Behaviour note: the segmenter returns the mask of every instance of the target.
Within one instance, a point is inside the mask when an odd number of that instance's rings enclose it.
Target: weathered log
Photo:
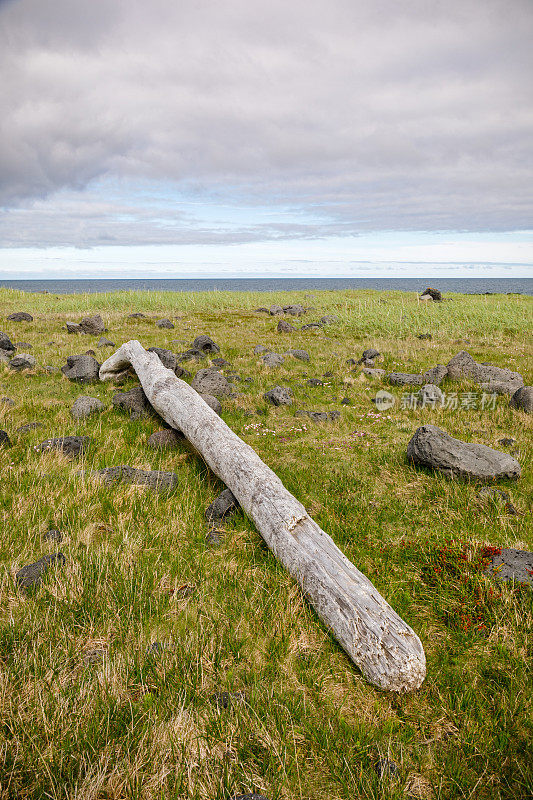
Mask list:
[[[419,638],[382,597],[373,585],[344,555],[329,536],[310,518],[302,504],[291,495],[273,471],[265,465],[254,450],[240,439],[189,385],[163,366],[157,354],[148,352],[135,339],[124,345],[101,366],[100,380],[108,380],[131,365],[136,372],[146,395],[153,407],[168,424],[181,431],[199,452],[213,471],[231,490],[255,525],[268,546],[296,580],[322,620],[368,680],[383,689],[402,692],[418,689],[425,677],[425,654]]]

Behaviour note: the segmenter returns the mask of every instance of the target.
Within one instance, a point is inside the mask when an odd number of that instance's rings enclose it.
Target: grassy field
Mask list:
[[[442,384],[444,392],[458,391],[458,407],[409,409],[401,388],[390,388],[398,401],[388,412],[377,413],[371,399],[379,387],[345,363],[372,345],[383,354],[376,366],[409,372],[422,372],[465,348],[478,360],[517,370],[533,384],[533,304],[530,296],[449,296],[444,303],[418,304],[414,294],[372,291],[259,293],[127,293],[53,296],[0,290],[0,328],[15,342],[28,342],[38,365],[32,372],[16,373],[0,365],[1,394],[15,403],[0,402],[1,425],[14,445],[0,450],[2,517],[0,597],[0,798],[219,800],[256,790],[271,800],[353,800],[357,798],[527,798],[533,796],[531,588],[498,583],[482,573],[487,546],[533,549],[531,494],[532,417],[509,408],[507,396],[498,397],[494,408],[469,407],[466,397],[476,386]],[[106,383],[78,386],[45,366],[62,367],[67,356],[95,348],[100,363],[114,351],[96,349],[97,337],[67,335],[64,322],[101,312],[113,343],[139,339],[143,345],[184,351],[198,334],[209,333],[242,378],[236,398],[223,400],[223,420],[255,450],[423,640],[428,662],[428,677],[419,692],[401,696],[384,693],[366,682],[322,624],[242,511],[225,524],[220,546],[209,545],[204,511],[223,486],[187,443],[172,452],[153,452],[146,438],[161,426],[155,418],[134,421],[110,404],[116,388]],[[511,450],[523,466],[520,481],[503,485],[517,511],[478,496],[479,487],[421,471],[406,462],[406,446],[418,425],[433,422],[458,438],[503,449],[497,440],[513,436]],[[180,487],[170,494],[128,485],[108,487],[79,476],[77,471],[120,464],[173,471],[180,476]],[[340,321],[319,330],[277,334],[276,319],[253,310],[274,303],[300,302],[315,308],[295,325],[335,313]],[[15,587],[16,570],[60,548],[67,563],[49,571],[38,591],[28,595]],[[35,449],[45,438],[75,434],[93,436],[93,448],[77,461]],[[309,365],[288,356],[282,366],[268,370],[252,352],[257,343],[279,352],[302,347],[312,356]],[[101,398],[106,410],[79,422],[69,415],[74,399],[83,394]],[[262,394],[274,385],[291,386],[296,400],[291,408],[268,407]],[[342,410],[340,421],[317,425],[294,411]],[[49,527],[61,530],[65,538],[59,546],[43,539]],[[30,311],[34,322],[8,322],[13,311]],[[220,692],[238,693],[226,709],[213,698]],[[384,758],[395,762],[397,772],[379,775]],[[170,316],[176,329],[160,330],[154,322]],[[20,433],[17,428],[32,421],[43,426]],[[307,387],[307,378],[322,378],[323,386]],[[138,310],[149,318],[133,321],[126,316]]]

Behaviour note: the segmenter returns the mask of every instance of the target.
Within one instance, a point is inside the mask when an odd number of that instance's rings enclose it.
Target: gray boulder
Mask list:
[[[506,368],[501,368],[487,364],[477,363],[467,351],[461,351],[450,360],[447,366],[448,376],[453,380],[470,380],[481,385],[485,391],[505,392],[511,395],[524,385],[523,376]]]
[[[265,353],[270,352],[269,348],[266,347],[262,345],[256,345],[254,349],[254,354],[259,355]]]
[[[283,307],[283,312],[290,315],[299,317],[305,313],[305,309],[301,305],[297,304],[294,304]]]
[[[403,385],[418,385],[420,386],[426,383],[425,376],[418,374],[412,374],[396,372],[392,372],[387,377],[390,384],[402,386]]]
[[[94,413],[104,410],[104,404],[100,399],[88,396],[80,396],[75,401],[70,411],[73,418],[78,419],[82,419],[87,417]]]
[[[176,358],[178,363],[194,360],[196,363],[207,356],[203,351],[195,348],[191,348],[184,352],[176,354]]]
[[[18,587],[26,590],[38,587],[42,580],[42,578],[50,566],[56,564],[65,564],[65,556],[60,552],[41,557],[38,561],[23,567],[16,573],[16,582]]]
[[[8,320],[13,321],[24,321],[33,322],[33,316],[27,312],[15,312],[7,317]]]
[[[0,332],[0,350],[4,351],[10,354],[14,352],[16,348],[6,333]]]
[[[9,368],[15,371],[20,371],[32,369],[36,366],[36,361],[35,357],[29,354],[25,353],[18,353],[9,363]]]
[[[154,412],[152,407],[143,391],[142,387],[135,387],[127,392],[120,392],[115,394],[111,400],[114,406],[130,413],[130,419],[135,420],[143,418]]]
[[[306,416],[314,422],[319,423],[338,420],[341,416],[339,411],[307,411],[302,409],[296,412],[296,416]]]
[[[156,326],[162,329],[174,329],[174,325],[169,319],[165,318],[157,321],[156,322]]]
[[[319,329],[323,326],[319,323],[308,323],[304,325],[302,325],[300,330],[303,330]],[[326,324],[328,323],[323,323]]]
[[[49,529],[44,535],[44,540],[50,542],[61,543],[64,537],[61,531],[54,529]]]
[[[102,335],[106,330],[105,325],[101,316],[97,314],[93,316],[84,318],[80,321],[79,326],[82,333],[89,335]]]
[[[191,346],[192,349],[200,350],[204,353],[211,354],[220,352],[220,347],[207,335],[199,335],[194,341]]]
[[[373,379],[379,379],[383,378],[386,373],[385,369],[375,368],[369,368],[365,367],[367,368],[363,368],[362,373],[367,377]]]
[[[85,452],[93,441],[90,436],[68,436],[49,439],[42,442],[39,448],[42,452],[52,451],[53,450],[62,452],[65,456],[76,457]]]
[[[364,350],[362,356],[356,364],[362,364],[370,360],[374,361],[382,354],[374,348],[371,348]],[[364,365],[370,367],[374,365],[372,365]]]
[[[184,435],[181,431],[174,429],[163,429],[153,433],[149,438],[147,442],[148,446],[157,450],[164,450],[175,449],[180,446],[184,439]]]
[[[279,319],[277,326],[277,331],[280,333],[288,333],[293,332],[297,329],[284,319]]]
[[[293,394],[291,388],[276,386],[263,394],[266,400],[276,406],[284,405],[288,406],[292,405],[293,400],[292,399]]]
[[[299,349],[292,349],[288,351],[288,354],[299,360],[306,362],[310,362],[310,357],[307,351]]]
[[[179,477],[174,473],[161,471],[143,470],[126,465],[121,465],[116,467],[109,467],[98,470],[96,474],[101,477],[106,484],[110,485],[116,483],[124,482],[137,485],[142,485],[157,490],[173,489],[179,485]]]
[[[423,376],[424,382],[428,384],[432,384],[438,386],[444,379],[448,374],[448,369],[446,365],[437,364],[436,366],[426,371]]]
[[[240,505],[230,489],[224,489],[208,507],[205,513],[206,521],[212,525],[235,513],[235,512]]]
[[[274,304],[272,304],[269,310],[269,314],[273,316],[280,315],[284,313],[282,307],[278,305]]]
[[[232,395],[234,387],[225,377],[215,370],[211,369],[199,369],[191,383],[192,388],[202,395],[212,395],[216,397],[227,396]]]
[[[489,563],[484,571],[488,575],[496,577],[499,580],[521,582],[533,585],[533,552],[511,548],[502,548],[499,552],[495,553],[491,558]]]
[[[277,353],[267,352],[262,356],[261,360],[264,365],[271,368],[279,366],[284,363],[284,359],[282,355]]]
[[[442,302],[442,296],[440,291],[430,287],[428,287],[420,297],[429,297],[435,302]]]
[[[220,416],[222,410],[222,406],[219,400],[213,395],[204,393],[200,393],[200,396],[215,413]]]
[[[185,370],[178,365],[178,357],[171,350],[157,347],[150,347],[146,351],[156,353],[165,367],[175,372],[175,373],[179,378],[185,374]]]
[[[417,406],[422,408],[427,407],[443,406],[445,398],[441,390],[436,385],[430,384],[426,384],[419,390],[417,397]]]
[[[67,321],[65,324],[66,329],[68,334],[80,334],[83,332],[81,327],[79,324]]]
[[[95,358],[89,355],[82,354],[67,357],[67,364],[61,368],[61,372],[70,380],[75,382],[84,383],[95,382],[99,380],[99,374],[100,364]]]
[[[426,425],[417,429],[407,448],[407,458],[415,464],[444,473],[449,477],[457,477],[490,481],[502,478],[516,479],[521,475],[521,469],[519,463],[509,455],[480,444],[467,443],[454,438],[434,425]]]
[[[116,346],[114,342],[110,341],[107,337],[102,336],[98,342],[97,345],[98,348],[107,347],[114,347]]]
[[[128,319],[146,319],[146,315],[140,312],[136,312],[129,315],[128,314]]]
[[[533,386],[523,386],[514,392],[510,400],[510,405],[512,408],[524,411],[529,414],[533,414]]]

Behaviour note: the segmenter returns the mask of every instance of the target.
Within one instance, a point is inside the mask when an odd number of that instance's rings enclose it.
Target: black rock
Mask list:
[[[32,315],[27,312],[15,312],[7,317],[8,320],[13,321],[27,321],[29,322],[34,321]]]
[[[216,397],[227,396],[231,395],[234,388],[230,382],[216,370],[208,369],[199,369],[191,382],[191,387],[196,390],[199,394],[206,395],[212,395]]]
[[[533,552],[511,548],[503,548],[500,552],[496,554],[491,558],[490,562],[485,570],[486,574],[496,577],[498,580],[509,581],[514,581],[533,585]]]
[[[269,314],[273,316],[279,315],[283,314],[283,309],[281,306],[273,304],[270,308],[269,310]]]
[[[24,353],[20,353],[9,361],[9,368],[15,371],[20,371],[32,369],[36,366],[36,359],[32,355]]]
[[[193,360],[197,362],[201,359],[205,358],[206,354],[202,351],[195,348],[191,348],[184,352],[176,354],[176,358],[178,363]]]
[[[207,335],[199,335],[194,341],[191,346],[192,349],[200,350],[204,353],[216,353],[220,352],[220,347]]]
[[[356,364],[362,364],[367,361],[371,360],[375,360],[377,358],[382,354],[374,348],[369,348],[364,351],[362,356]],[[372,367],[373,365],[367,365]]]
[[[267,352],[262,356],[261,360],[264,365],[268,367],[275,367],[279,366],[284,363],[284,357],[280,354],[271,352]]]
[[[442,302],[442,296],[440,291],[429,287],[424,291],[422,296],[427,295],[431,297],[433,301],[438,302]]]
[[[39,422],[31,422],[22,425],[18,428],[16,430],[17,433],[24,433],[35,429],[42,428],[43,424]]]
[[[161,471],[143,470],[132,467],[128,465],[121,465],[114,467],[109,467],[101,469],[96,472],[104,481],[107,485],[123,482],[139,485],[143,485],[158,490],[172,489],[178,486],[179,482],[179,477],[174,473]]]
[[[101,316],[99,315],[93,315],[95,316],[83,318],[79,324],[82,333],[90,335],[102,335],[106,330],[105,325]]]
[[[212,364],[216,366],[219,369],[227,367],[230,367],[231,365],[226,359],[219,357],[212,359]]]
[[[279,319],[277,326],[277,331],[281,333],[286,333],[292,332],[297,329],[284,319]]]
[[[88,396],[80,396],[75,401],[70,411],[73,418],[78,419],[82,419],[87,417],[94,413],[96,413],[104,410],[104,404],[100,399]]]
[[[380,758],[376,765],[376,771],[380,780],[388,776],[392,776],[398,772],[398,766],[391,760],[387,758]]]
[[[164,318],[157,321],[156,322],[157,327],[161,328],[170,329],[174,329],[174,324],[168,319]]]
[[[100,364],[93,356],[85,355],[76,355],[67,357],[67,364],[62,367],[61,371],[69,380],[81,383],[95,382],[99,380],[99,374]]]
[[[450,361],[447,365],[447,373],[450,379],[455,380],[468,379],[479,384],[483,389],[500,393],[507,393],[512,395],[525,384],[523,378],[519,373],[510,370],[476,362],[468,352],[460,351]]]
[[[91,436],[68,436],[57,438],[49,439],[42,442],[39,449],[43,452],[55,450],[61,452],[65,455],[72,457],[76,457],[85,452],[92,442]]]
[[[9,447],[11,446],[11,442],[8,435],[6,431],[2,430],[0,430],[0,447]]]
[[[205,517],[208,523],[212,525],[235,513],[235,512],[240,505],[230,489],[224,489],[208,507],[205,513]]]
[[[128,316],[129,319],[146,319],[146,315],[140,312],[136,312],[129,315]]]
[[[269,402],[276,406],[284,405],[288,406],[292,405],[292,390],[288,387],[276,386],[264,393],[263,397]]]
[[[215,530],[211,530],[206,534],[205,539],[206,543],[213,546],[217,546],[223,542],[223,537],[219,531]]]
[[[296,359],[306,362],[310,362],[310,357],[307,351],[299,349],[293,349],[288,351],[288,354],[292,355]]]
[[[318,323],[308,323],[306,324],[301,326],[301,330],[303,330],[318,329],[322,327],[322,325]],[[323,323],[326,324],[328,323]]]
[[[345,405],[349,406],[353,403],[352,402],[348,397],[344,397],[341,401],[341,405]]]
[[[442,472],[448,476],[490,481],[502,478],[516,479],[521,475],[521,469],[519,463],[507,453],[500,452],[481,444],[472,444],[455,439],[444,431],[433,425],[426,425],[417,429],[407,448],[407,459],[416,464]]]
[[[512,408],[524,411],[529,414],[533,414],[533,386],[523,386],[513,393],[510,401],[510,405]]]
[[[242,704],[246,702],[246,693],[242,691],[231,692],[223,691],[221,692],[217,692],[212,695],[210,699],[220,708],[227,709],[233,705],[238,704]],[[250,795],[250,797],[255,796],[256,795]]]
[[[222,410],[222,406],[219,400],[214,396],[209,394],[202,393],[200,396],[214,412],[220,416]]]
[[[339,322],[339,318],[335,315],[324,315],[320,320],[321,325],[335,324]],[[310,324],[314,327],[319,327],[315,324]],[[305,326],[308,327],[312,327],[310,326]]]
[[[306,381],[306,385],[309,386],[314,387],[323,386],[323,381],[319,379],[315,378],[311,378]]]
[[[393,385],[422,385],[426,382],[424,375],[403,373],[397,372],[392,372],[387,377],[389,382]]]
[[[13,353],[16,349],[12,342],[6,334],[0,331],[0,350],[4,351],[7,353]]]
[[[432,340],[432,335],[429,333],[418,334],[417,338],[421,340]]]
[[[113,405],[126,411],[130,411],[130,419],[135,420],[145,417],[154,412],[142,388],[140,387],[136,387],[124,393],[120,392],[115,394],[112,399]]]
[[[164,429],[155,432],[150,436],[147,443],[149,447],[159,450],[172,449],[177,449],[183,441],[185,437],[181,431],[173,429]]]
[[[502,446],[511,446],[511,445],[515,444],[516,440],[512,437],[505,437],[503,438],[498,440],[498,444]]]
[[[157,347],[150,347],[146,351],[156,353],[165,367],[173,371],[179,377],[185,376],[185,371],[178,363],[178,357],[171,350]]]
[[[45,541],[49,541],[59,543],[64,539],[63,534],[58,530],[54,529],[50,529],[45,533],[43,537]]]
[[[76,323],[69,322],[67,321],[65,325],[68,334],[80,334],[83,332],[80,325]]]
[[[229,798],[229,800],[269,800],[265,796],[255,793],[239,795],[234,795]]]
[[[107,347],[116,347],[115,343],[111,341],[107,338],[102,336],[98,342],[97,345],[98,348]]]
[[[258,355],[269,352],[271,351],[266,347],[262,345],[256,345],[254,349],[254,354]]]
[[[21,568],[16,574],[16,582],[19,587],[23,589],[30,589],[38,586],[41,582],[42,578],[50,566],[56,563],[65,564],[65,556],[60,552],[41,557],[38,561]]]
[[[294,304],[283,307],[283,312],[290,315],[299,317],[305,313],[305,309],[301,305],[297,304]]]

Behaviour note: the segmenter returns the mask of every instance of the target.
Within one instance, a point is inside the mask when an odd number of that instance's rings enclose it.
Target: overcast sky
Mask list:
[[[259,273],[282,266],[305,275],[311,262],[331,274],[347,274],[348,264],[364,261],[497,262],[531,264],[533,0],[141,0],[0,0],[0,276],[31,275],[41,270],[51,276],[131,272],[158,275],[216,273],[217,269]]]

